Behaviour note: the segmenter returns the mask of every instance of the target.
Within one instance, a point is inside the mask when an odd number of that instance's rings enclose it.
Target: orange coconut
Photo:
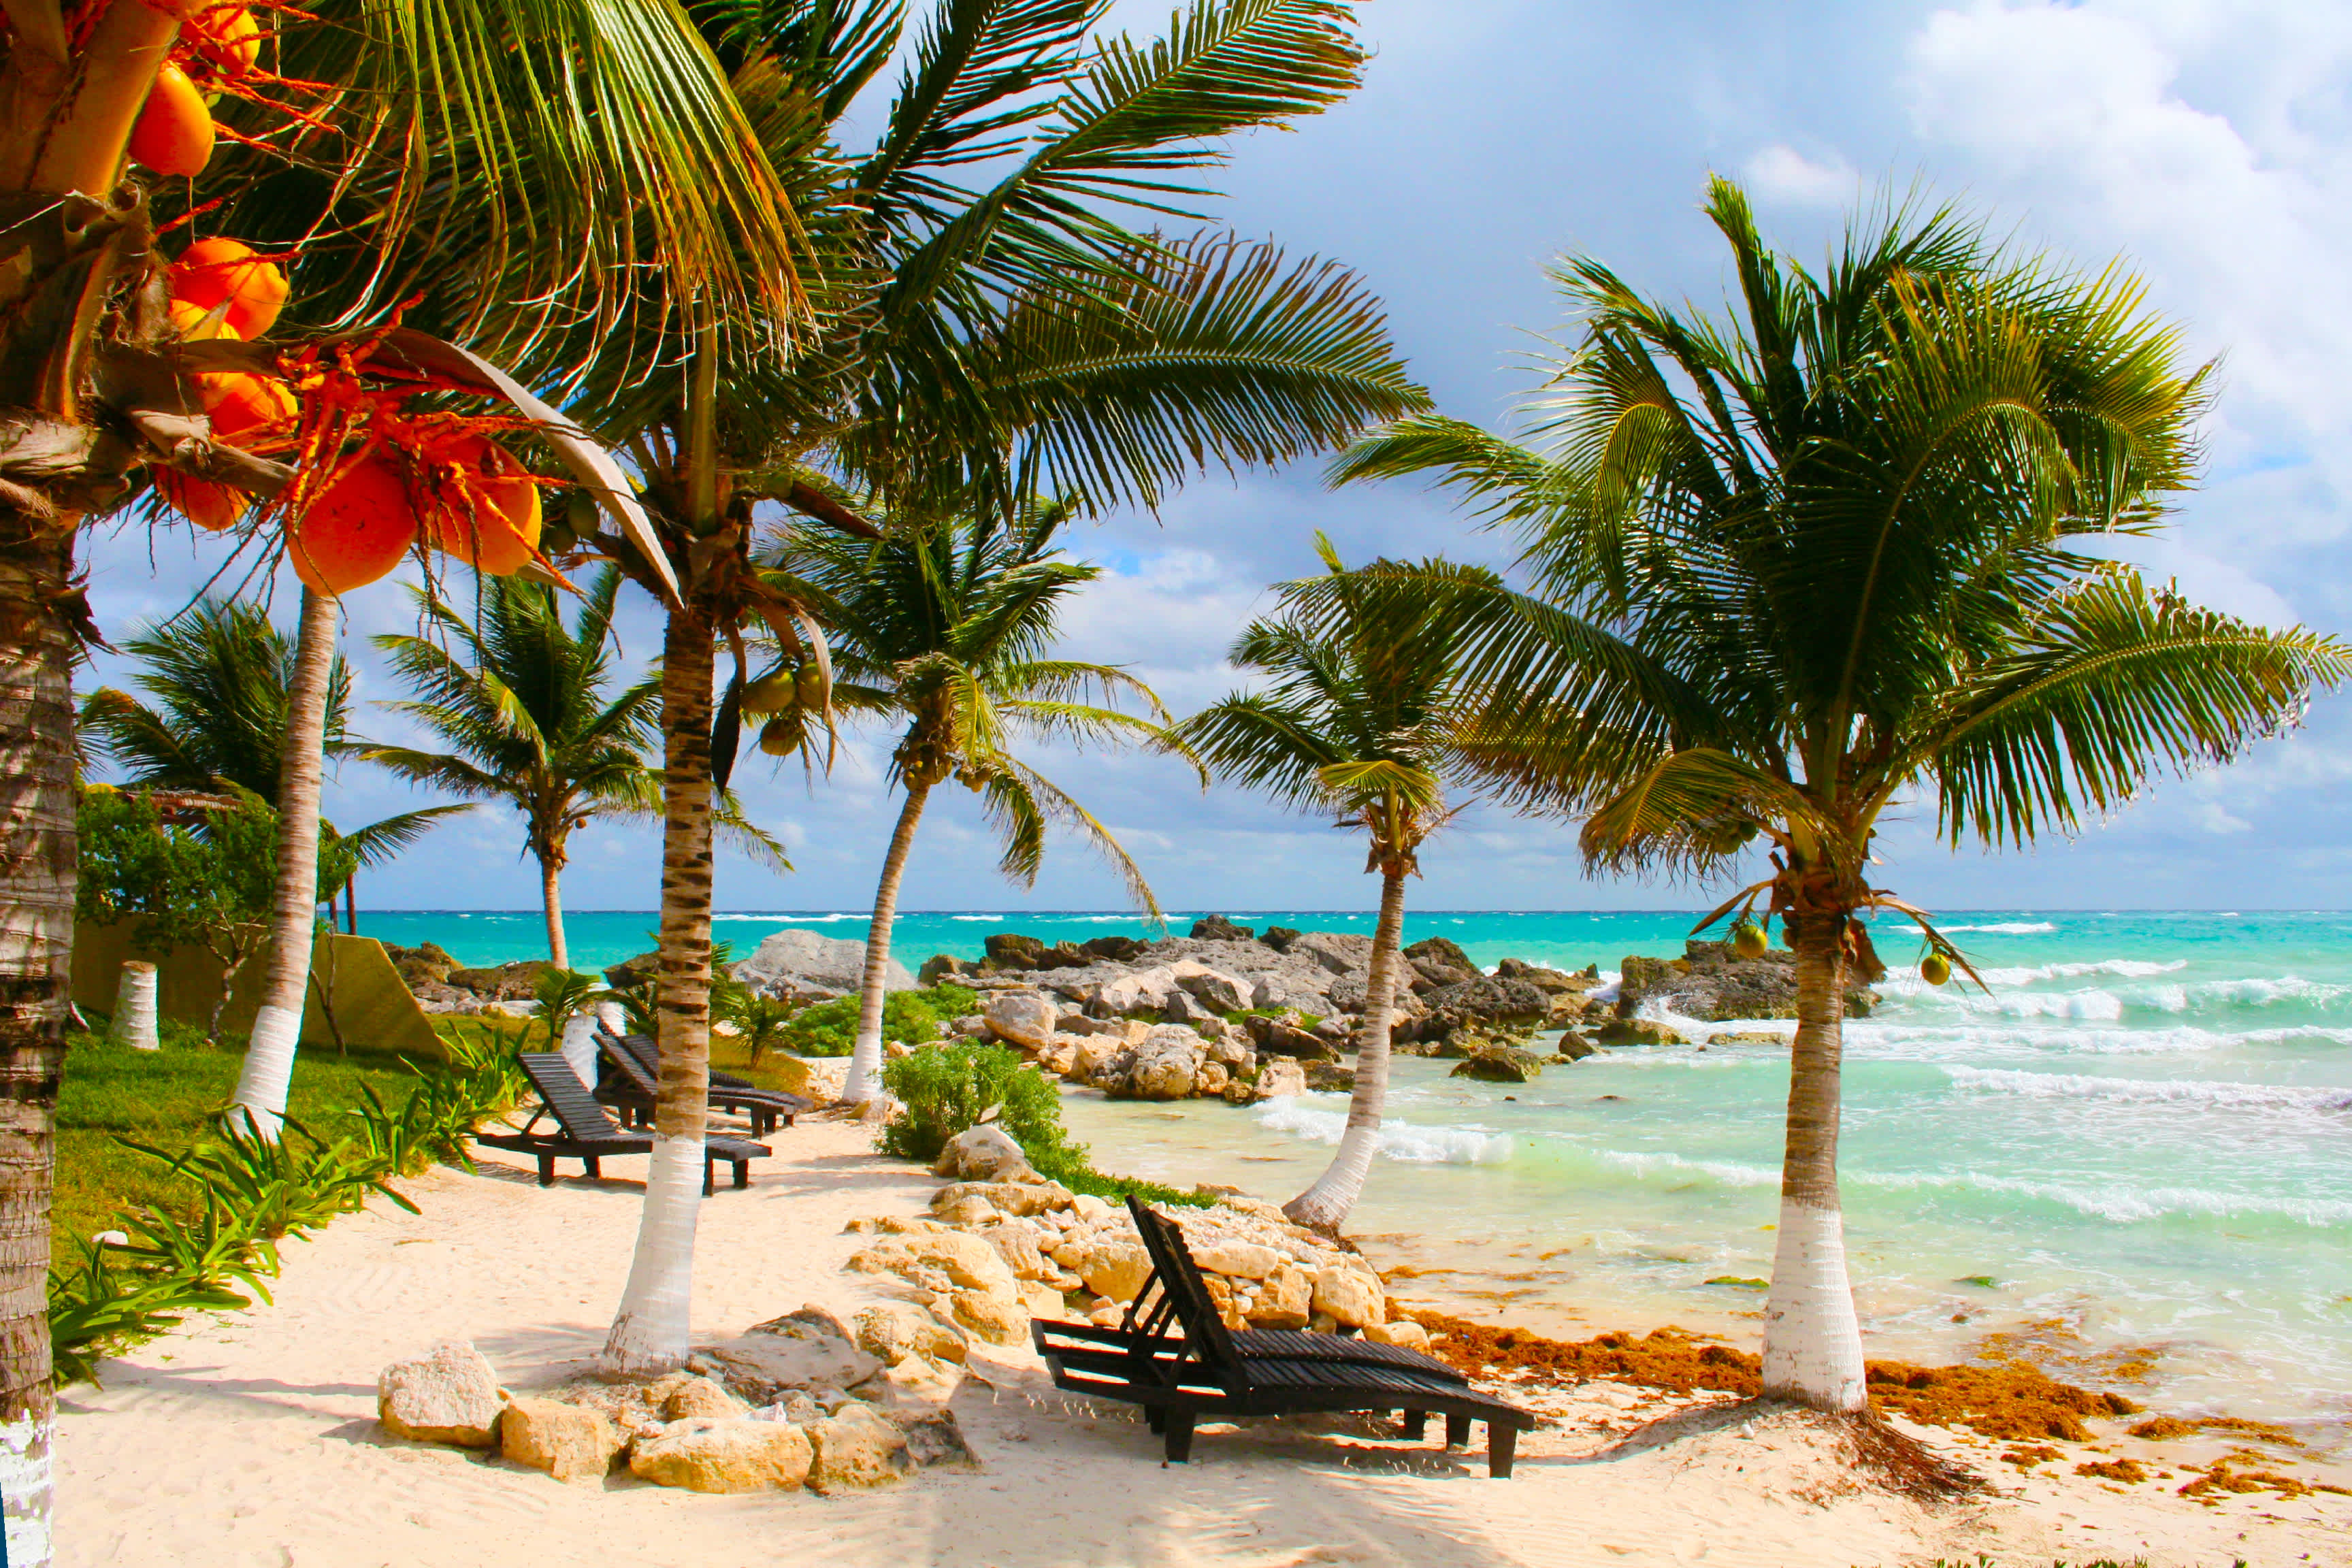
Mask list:
[[[416,537],[417,525],[408,489],[398,469],[383,456],[372,454],[346,466],[286,527],[288,555],[302,583],[315,591],[336,595],[383,578],[396,567]]]
[[[446,447],[434,465],[437,506],[423,523],[425,543],[493,575],[510,575],[531,559],[541,531],[541,504],[538,487],[515,458],[482,437],[462,437]]]
[[[131,134],[128,150],[131,160],[164,175],[192,176],[201,172],[208,162],[214,144],[214,124],[201,92],[178,65],[167,62],[162,66]]]
[[[177,298],[168,301],[167,311],[170,324],[176,334],[185,341],[200,341],[215,339],[236,340],[240,335],[227,326],[225,319],[215,319],[211,309]]]
[[[187,21],[184,32],[193,40],[196,52],[222,73],[234,77],[245,75],[257,61],[261,45],[260,27],[247,6],[217,6],[200,11]]]
[[[242,339],[261,337],[276,322],[289,289],[281,268],[257,257],[250,247],[233,239],[211,237],[190,244],[172,266],[172,290],[175,298],[210,310],[227,301],[226,323]]]
[[[160,468],[153,475],[154,488],[167,504],[201,528],[213,531],[225,531],[236,526],[249,505],[249,497],[229,486]]]

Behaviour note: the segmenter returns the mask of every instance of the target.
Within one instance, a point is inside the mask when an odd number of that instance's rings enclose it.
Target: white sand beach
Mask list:
[[[2174,1471],[2228,1446],[2103,1441],[2026,1477],[1997,1458],[2007,1445],[1908,1427],[2001,1489],[1991,1500],[1930,1510],[1857,1484],[1826,1438],[1787,1414],[1732,1425],[1704,1412],[1629,1441],[1623,1436],[1688,1404],[1607,1383],[1528,1402],[1560,1417],[1526,1437],[1513,1479],[1486,1478],[1481,1430],[1466,1455],[1384,1436],[1355,1418],[1202,1427],[1190,1466],[1167,1467],[1133,1411],[1065,1400],[1026,1353],[980,1348],[952,1405],[984,1468],[978,1473],[925,1472],[894,1491],[856,1496],[698,1496],[616,1476],[572,1486],[488,1457],[388,1438],[374,1420],[377,1369],[449,1338],[472,1340],[519,1391],[575,1374],[598,1348],[626,1271],[640,1205],[643,1160],[607,1160],[604,1179],[539,1188],[528,1172],[490,1153],[477,1175],[441,1167],[404,1185],[421,1215],[381,1202],[285,1250],[273,1305],[195,1322],[105,1369],[105,1387],[68,1391],[58,1423],[58,1563],[163,1568],[456,1568],[535,1562],[722,1567],[776,1563],[1020,1568],[1068,1564],[1627,1564],[1889,1565],[1989,1555],[2000,1564],[2145,1557],[2154,1565],[2352,1562],[2352,1496],[2236,1494],[2210,1503],[2175,1496],[2175,1483],[2123,1487],[2071,1473],[2077,1461],[2135,1455]],[[873,1152],[866,1128],[820,1121],[781,1133],[748,1192],[721,1191],[703,1207],[695,1309],[698,1336],[719,1338],[811,1302],[843,1311],[872,1299],[873,1278],[843,1273],[851,1215],[922,1213],[935,1182]],[[2298,1479],[2347,1484],[2340,1467],[2305,1464]]]

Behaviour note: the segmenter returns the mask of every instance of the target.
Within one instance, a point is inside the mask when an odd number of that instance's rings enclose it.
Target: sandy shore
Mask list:
[[[787,1563],[1013,1568],[1116,1564],[1745,1564],[1833,1568],[1992,1556],[2000,1564],[2145,1557],[2156,1564],[2352,1563],[2352,1496],[2231,1495],[2207,1507],[2164,1484],[2125,1487],[2072,1474],[2074,1462],[2133,1454],[2179,1464],[2223,1453],[2223,1444],[2074,1447],[2029,1478],[1997,1458],[2005,1445],[1911,1428],[2000,1488],[1991,1500],[1931,1510],[1853,1483],[1829,1439],[1788,1415],[1738,1421],[1642,1390],[1601,1383],[1529,1401],[1559,1419],[1525,1438],[1514,1479],[1488,1480],[1483,1458],[1393,1440],[1352,1419],[1202,1428],[1192,1465],[1167,1468],[1134,1413],[1065,1401],[1024,1354],[978,1358],[953,1406],[985,1466],[981,1474],[926,1473],[895,1492],[854,1498],[695,1496],[619,1477],[573,1487],[478,1455],[386,1439],[373,1419],[377,1368],[447,1338],[472,1339],[517,1389],[560,1382],[597,1350],[625,1274],[638,1214],[644,1161],[607,1160],[605,1179],[541,1189],[526,1171],[488,1153],[479,1175],[439,1169],[405,1185],[421,1215],[382,1204],[288,1247],[274,1305],[201,1321],[107,1368],[104,1389],[76,1388],[60,1402],[58,1538],[61,1564],[281,1568],[453,1568],[535,1563],[722,1568]],[[922,1211],[934,1182],[871,1152],[863,1128],[819,1122],[779,1134],[750,1192],[722,1191],[704,1207],[695,1310],[698,1331],[716,1339],[810,1302],[844,1311],[872,1299],[870,1277],[843,1274],[851,1215]],[[2306,1464],[2302,1479],[2347,1481]]]

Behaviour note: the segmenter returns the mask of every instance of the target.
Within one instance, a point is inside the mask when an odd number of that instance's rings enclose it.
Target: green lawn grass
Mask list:
[[[70,1256],[64,1242],[113,1227],[121,1212],[149,1203],[185,1212],[197,1202],[193,1184],[169,1176],[158,1162],[121,1147],[115,1139],[124,1135],[175,1153],[185,1148],[217,1117],[234,1091],[246,1052],[243,1037],[227,1037],[217,1048],[205,1044],[201,1030],[167,1019],[160,1031],[163,1048],[153,1052],[132,1050],[94,1034],[70,1033],[58,1109],[56,1187],[51,1214],[54,1257]],[[298,1055],[289,1093],[289,1115],[318,1132],[328,1133],[341,1110],[362,1103],[362,1086],[372,1084],[387,1103],[397,1105],[409,1094],[416,1076],[397,1058],[370,1055],[344,1057],[308,1048]]]

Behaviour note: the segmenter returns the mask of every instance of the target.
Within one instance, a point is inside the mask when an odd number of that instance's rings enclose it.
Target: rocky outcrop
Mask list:
[[[553,966],[544,961],[528,961],[490,967],[467,967],[436,943],[426,942],[412,949],[385,943],[386,953],[423,1010],[431,1014],[474,1014],[485,1012],[530,1012],[530,1000],[540,978]]]
[[[1525,1083],[1534,1081],[1540,1074],[1544,1058],[1530,1051],[1509,1047],[1491,1047],[1470,1056],[1453,1069],[1451,1077],[1501,1083]]]
[[[992,1123],[971,1127],[948,1141],[931,1173],[959,1181],[1017,1184],[1039,1179],[1018,1143],[999,1127]]]
[[[561,1482],[602,1480],[628,1440],[604,1411],[549,1398],[516,1397],[506,1406],[498,1422],[499,1456],[509,1462],[545,1471]]]
[[[1685,1016],[1710,1022],[1747,1018],[1794,1018],[1796,994],[1793,954],[1778,949],[1750,961],[1738,957],[1727,943],[1692,940],[1680,960],[1629,956],[1622,961],[1620,990],[1614,1009],[1621,1017],[1630,1017],[1646,1003]],[[1879,998],[1859,976],[1848,980],[1845,1010],[1850,1016],[1865,1016]]]
[[[810,1429],[793,1425],[740,1417],[729,1419],[696,1417],[673,1421],[655,1435],[635,1440],[628,1463],[633,1474],[660,1485],[721,1495],[796,1489],[810,1481],[816,1450]]]
[[[1601,1025],[1593,1037],[1598,1044],[1614,1046],[1676,1046],[1688,1044],[1686,1037],[1662,1022],[1653,1019],[1628,1017],[1611,1017]]]
[[[763,995],[817,999],[855,993],[861,985],[866,956],[866,942],[857,939],[830,937],[795,927],[770,934],[751,955],[731,966],[732,977]],[[885,990],[894,992],[916,989],[916,977],[894,957],[886,971]]]

